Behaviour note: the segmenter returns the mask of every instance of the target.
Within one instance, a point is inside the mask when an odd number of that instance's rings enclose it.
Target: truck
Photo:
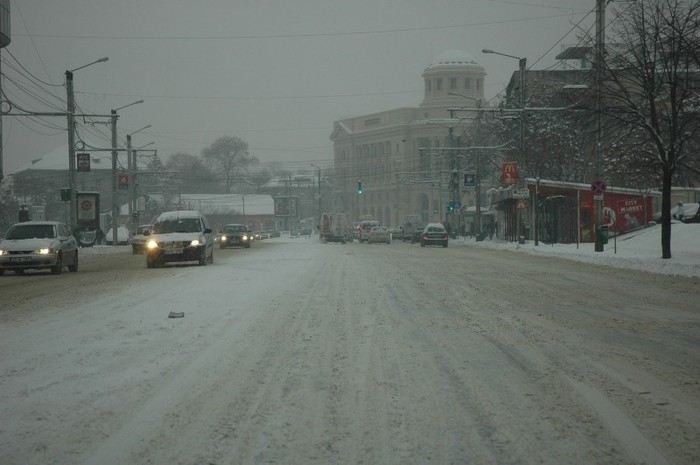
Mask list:
[[[328,212],[330,213],[323,213],[321,217],[320,228],[320,238],[322,241],[333,242],[340,242],[344,244],[347,241],[352,241],[353,237],[346,213]]]

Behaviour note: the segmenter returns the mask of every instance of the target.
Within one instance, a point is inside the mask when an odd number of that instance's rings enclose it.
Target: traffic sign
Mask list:
[[[474,173],[465,173],[464,176],[464,187],[467,188],[471,188],[475,187],[476,181],[476,177]]]
[[[529,202],[526,200],[522,199],[518,199],[516,206],[517,209],[527,209],[529,206]]]
[[[597,179],[591,183],[591,191],[595,194],[599,194],[601,195],[605,193],[607,186],[606,182],[602,179]]]
[[[517,199],[528,199],[530,198],[530,194],[528,189],[516,189],[512,191],[512,198]]]

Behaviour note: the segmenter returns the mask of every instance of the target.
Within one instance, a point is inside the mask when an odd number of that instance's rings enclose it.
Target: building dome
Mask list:
[[[442,66],[457,65],[455,66],[473,65],[478,64],[469,53],[459,50],[448,50],[441,53],[434,59],[432,64],[428,66],[428,69],[438,66]]]
[[[484,98],[484,90],[483,86],[486,73],[482,65],[478,64],[469,53],[459,50],[447,50],[437,55],[432,64],[425,68],[422,75],[424,82],[425,90],[424,99],[419,107],[427,110],[423,115],[444,115],[449,107],[458,106],[473,105]]]

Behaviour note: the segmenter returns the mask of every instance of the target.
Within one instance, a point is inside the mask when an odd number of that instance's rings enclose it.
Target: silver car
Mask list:
[[[7,270],[12,270],[16,274],[23,274],[25,270],[34,269],[49,269],[52,274],[60,274],[66,265],[71,272],[78,272],[78,244],[67,225],[59,222],[49,221],[31,221],[14,224],[7,232],[4,240],[0,241],[0,276]]]
[[[367,243],[370,244],[376,243],[380,243],[391,244],[391,234],[390,230],[386,227],[380,226],[375,226],[369,231],[368,236]]]

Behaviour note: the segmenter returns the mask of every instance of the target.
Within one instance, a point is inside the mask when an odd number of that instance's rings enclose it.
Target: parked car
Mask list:
[[[219,241],[220,248],[224,248],[237,246],[246,248],[250,247],[253,238],[246,225],[242,224],[229,224],[224,226]]]
[[[400,227],[395,227],[390,229],[392,240],[403,240],[403,229]]]
[[[7,270],[11,270],[18,274],[23,274],[25,270],[34,269],[49,269],[52,274],[60,274],[66,265],[71,272],[78,272],[78,244],[67,225],[59,222],[47,221],[31,221],[14,224],[7,232],[4,240],[0,241],[0,276]]]
[[[132,236],[131,240],[132,250],[133,254],[139,254],[144,252],[145,248],[146,240],[146,236],[143,234],[147,231],[152,231],[153,225],[151,224],[138,225],[135,235]]]
[[[374,227],[380,225],[379,221],[369,220],[364,220],[366,221],[361,221],[358,227],[359,232],[359,236],[358,238],[360,242],[367,241],[370,230]]]
[[[130,232],[126,226],[119,226],[117,229],[117,245],[128,245],[130,241]],[[112,245],[114,239],[113,232],[113,228],[110,228],[107,233],[105,237],[105,243],[108,245]]]
[[[375,226],[369,231],[367,241],[368,244],[379,243],[391,244],[391,235],[390,231],[387,227],[379,226]]]
[[[425,228],[424,226],[416,226],[413,230],[410,236],[410,239],[411,243],[416,243],[421,241],[421,237]]]
[[[448,247],[448,234],[446,230],[442,224],[438,223],[429,223],[424,229],[421,236],[421,247],[425,247],[427,245],[442,245],[442,247]]]
[[[143,232],[147,239],[145,254],[146,258],[146,264],[148,268],[161,267],[170,262],[197,262],[201,267],[213,262],[214,239],[207,218],[197,211],[169,211],[161,214],[156,220],[151,231]]]

